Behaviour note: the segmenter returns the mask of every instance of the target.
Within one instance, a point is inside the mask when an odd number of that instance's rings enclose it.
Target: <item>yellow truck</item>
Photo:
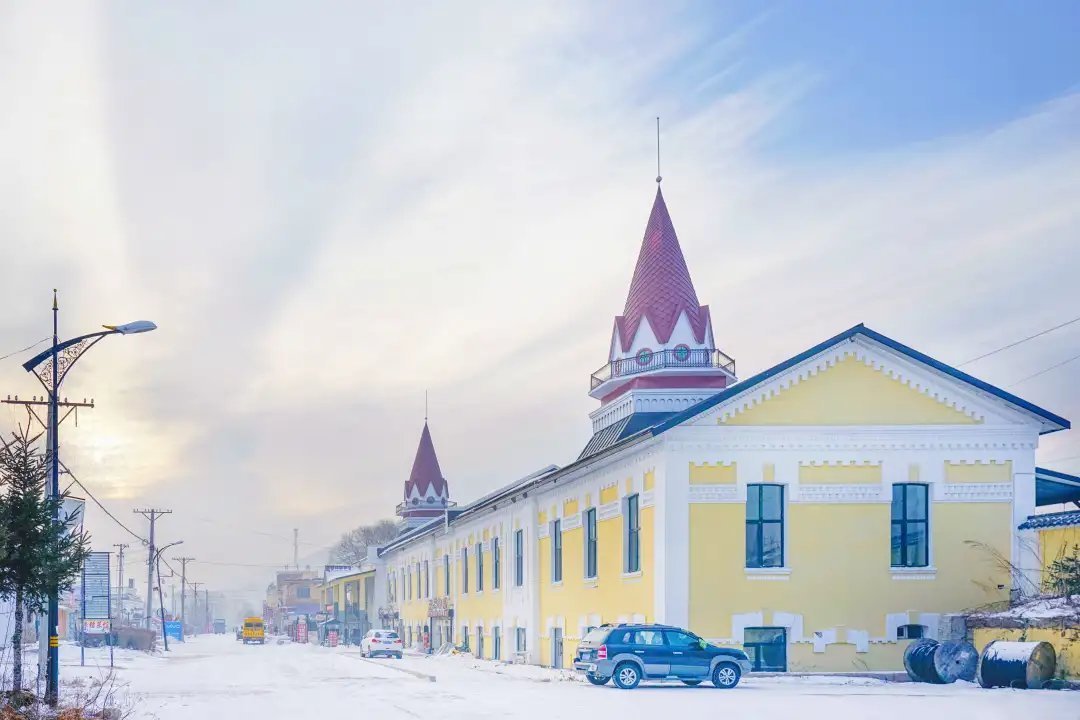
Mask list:
[[[263,619],[260,617],[249,617],[244,620],[242,635],[244,644],[253,643],[264,644],[265,640],[265,631]]]

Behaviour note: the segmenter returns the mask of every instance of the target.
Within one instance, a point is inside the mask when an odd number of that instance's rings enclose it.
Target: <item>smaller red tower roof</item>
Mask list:
[[[705,343],[709,314],[708,307],[700,305],[672,222],[659,186],[646,229],[623,314],[615,319],[624,353],[629,351],[642,319],[646,317],[659,342],[668,343],[681,312],[686,314],[697,342]]]
[[[426,420],[423,429],[410,475],[404,486],[404,497],[407,502],[414,495],[425,499],[429,494],[439,499],[447,499],[449,495],[446,481],[443,477]]]

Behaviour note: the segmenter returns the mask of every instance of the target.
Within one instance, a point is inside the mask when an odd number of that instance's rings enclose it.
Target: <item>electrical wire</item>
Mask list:
[[[15,355],[25,352],[50,339],[46,337],[24,348],[11,352],[0,357],[0,361],[4,360]]]
[[[110,518],[125,531],[144,545],[149,545],[148,541],[140,536],[124,524],[114,515],[91,493],[87,487],[83,484],[69,472],[73,484],[77,484],[95,504]]]
[[[1078,317],[1044,330],[1032,335],[1008,344],[958,364],[957,367],[961,367],[975,362],[991,356],[1003,351],[1017,346],[1031,340],[1080,321],[1080,317]]]
[[[1080,354],[1078,354],[1041,370],[1012,383],[1009,387],[1013,387],[1017,385],[1049,372],[1070,363],[1080,359]]]

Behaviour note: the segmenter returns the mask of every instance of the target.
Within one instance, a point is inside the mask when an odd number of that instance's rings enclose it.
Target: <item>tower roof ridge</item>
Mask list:
[[[424,425],[410,474],[404,488],[404,496],[407,502],[415,490],[418,496],[425,497],[429,492],[436,497],[448,498],[447,482],[443,476],[426,419]]]
[[[685,311],[697,342],[705,342],[708,319],[708,309],[700,304],[662,192],[658,186],[623,313],[616,319],[623,351],[629,351],[642,319],[646,317],[659,342],[666,343],[670,338],[680,315]]]

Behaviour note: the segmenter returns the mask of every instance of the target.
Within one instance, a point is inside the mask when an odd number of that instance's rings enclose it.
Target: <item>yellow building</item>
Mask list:
[[[575,462],[544,468],[460,509],[452,506],[426,425],[405,496],[405,507],[438,506],[426,519],[409,518],[407,531],[379,551],[388,604],[408,643],[462,643],[479,656],[569,667],[579,638],[602,622],[660,622],[686,627],[718,643],[744,646],[759,670],[899,670],[908,638],[940,635],[945,615],[1008,599],[1013,582],[1003,560],[1023,568],[1038,568],[1033,531],[1018,527],[1036,510],[1035,455],[1040,435],[1069,428],[1068,421],[859,324],[753,377],[737,381],[734,361],[716,347],[709,308],[699,303],[663,197],[658,190],[623,313],[615,318],[606,364],[590,377],[590,394],[601,403],[591,416],[593,435]]]

